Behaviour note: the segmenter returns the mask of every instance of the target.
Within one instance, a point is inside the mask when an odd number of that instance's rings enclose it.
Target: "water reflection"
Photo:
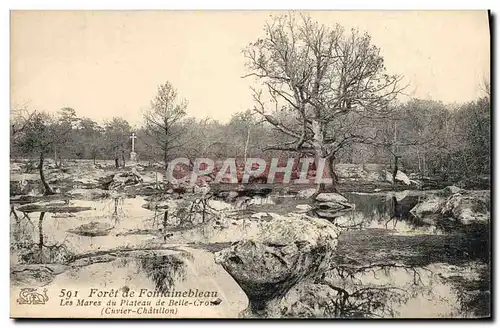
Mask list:
[[[148,277],[150,279],[154,282],[156,291],[164,293],[172,289],[175,283],[179,281],[184,281],[186,278],[186,270],[187,268],[186,263],[175,255],[154,255],[137,259],[139,265]]]
[[[335,218],[334,223],[348,227],[339,240],[337,264],[364,266],[389,262],[414,267],[423,272],[419,283],[414,284],[415,274],[405,268],[388,268],[385,272],[369,270],[340,278],[329,277],[329,282],[348,292],[348,297],[343,293],[329,299],[339,303],[332,307],[331,317],[387,316],[404,317],[472,316],[489,314],[489,225],[470,225],[466,227],[449,227],[431,226],[420,221],[410,213],[411,209],[426,198],[426,193],[412,194],[376,194],[346,193],[346,198],[356,205],[355,209],[343,212]],[[43,225],[38,226],[39,212],[26,217],[13,217],[15,240],[22,241],[20,230],[38,245],[40,240],[45,244],[65,243],[75,252],[81,253],[98,250],[128,247],[136,247],[153,237],[135,234],[120,236],[123,231],[144,231],[145,227],[158,228],[154,221],[156,212],[141,208],[145,202],[143,197],[94,201],[73,201],[73,205],[92,206],[96,210],[78,213],[76,217],[56,217],[49,213],[43,220]],[[191,276],[185,261],[176,254],[154,253],[137,254],[115,261],[111,264],[98,264],[79,269],[77,277],[85,283],[96,281],[118,280],[120,286],[131,281],[122,281],[122,277],[133,280],[137,286],[143,286],[146,280],[157,292],[165,292],[181,284],[192,286],[200,281],[200,276]],[[197,226],[189,230],[177,231],[167,241],[180,244],[196,243],[215,244],[257,238],[262,220],[239,213],[240,218],[221,220],[217,226],[209,224]],[[300,201],[292,197],[257,198],[247,207],[262,211],[287,215],[295,210]],[[197,271],[204,266],[201,277],[206,280],[219,279],[218,284],[227,283],[228,277],[224,270],[214,265],[210,252],[194,265]],[[73,229],[94,222],[109,223],[112,227],[109,236],[88,237],[67,233]],[[224,292],[237,294],[242,292],[233,282]],[[232,206],[221,202],[220,206],[219,213],[235,210]],[[473,260],[483,265],[478,268],[471,268]],[[68,284],[74,283],[74,276]],[[432,270],[432,276],[426,269]]]
[[[389,266],[382,278],[387,280],[387,286],[400,288],[410,297],[404,302],[391,308],[400,309],[393,314],[399,317],[448,317],[481,316],[489,315],[489,262],[489,224],[462,225],[458,223],[448,226],[426,224],[414,217],[410,212],[413,207],[426,198],[426,192],[400,195],[392,193],[386,194],[372,194],[350,193],[345,196],[356,205],[355,209],[335,219],[335,223],[339,223],[348,226],[341,236],[337,251],[338,255],[336,265],[355,265],[359,268],[367,270],[367,274],[359,272],[356,276],[357,281],[365,285],[363,290],[372,290],[373,274],[369,268],[375,265]],[[381,289],[377,287],[377,303],[366,300],[364,312],[368,313],[380,306],[376,312],[384,312],[391,299],[399,299],[392,290],[385,296],[380,293]],[[430,270],[431,274],[424,280],[419,280],[419,284],[407,285],[405,276],[407,269],[393,268],[391,264],[414,268],[413,270]],[[348,279],[341,282],[353,284]],[[380,283],[381,275],[376,280]],[[431,288],[425,292],[426,286]]]
[[[424,193],[420,194],[411,195],[399,193],[385,194],[346,193],[345,197],[352,203],[355,204],[355,209],[343,215],[349,217],[351,222],[346,222],[346,224],[353,223],[361,228],[382,228],[406,231],[416,228],[421,228],[425,231],[428,226],[411,214],[410,210],[426,198]]]

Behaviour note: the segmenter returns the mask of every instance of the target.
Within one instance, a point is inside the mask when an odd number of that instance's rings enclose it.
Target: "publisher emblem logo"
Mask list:
[[[43,289],[43,293],[37,292],[37,288],[22,288],[20,292],[19,291],[19,296],[17,300],[18,304],[24,304],[33,305],[44,304],[48,301],[47,290],[46,288]]]

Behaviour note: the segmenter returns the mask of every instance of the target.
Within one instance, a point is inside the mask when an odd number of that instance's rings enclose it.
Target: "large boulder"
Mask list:
[[[348,206],[334,202],[323,202],[315,204],[312,210],[316,215],[322,218],[329,219],[333,219],[345,213],[345,210],[349,208]]]
[[[364,168],[363,165],[357,164],[337,164],[335,170],[337,175],[339,179],[362,180],[368,179],[367,178],[369,174]]]
[[[476,222],[481,223],[487,223],[490,219],[490,191],[469,191],[453,187],[447,187],[438,193],[431,196],[411,209],[411,213],[425,222],[429,224],[435,224],[440,220],[444,218],[449,219],[458,223],[466,225]]]
[[[354,207],[345,197],[337,193],[321,193],[316,196],[312,211],[318,216],[322,218],[329,219],[333,219],[337,217],[345,210],[350,209]]]
[[[233,277],[249,298],[250,303],[247,311],[259,316],[269,316],[272,311],[268,306],[285,295],[293,286],[307,277],[318,274],[324,270],[333,256],[337,243],[339,230],[327,221],[303,216],[288,217],[276,216],[273,220],[262,222],[258,233],[234,244],[228,248],[216,253],[216,262],[221,264],[228,273]]]
[[[386,181],[391,183],[398,182],[407,185],[411,185],[412,181],[406,174],[401,171],[398,170],[396,173],[396,177],[394,179],[392,172],[385,171],[386,175]]]
[[[341,204],[349,204],[347,199],[343,196],[337,193],[321,193],[316,196],[315,200],[319,202],[333,202]]]
[[[474,222],[485,223],[489,222],[490,218],[490,205],[489,196],[484,193],[470,193],[462,194],[458,193],[449,197],[446,201],[441,212],[443,216],[448,216],[453,218],[463,224],[470,224]]]
[[[435,224],[437,220],[441,217],[441,213],[443,206],[446,200],[440,197],[433,196],[418,204],[410,210],[410,213],[424,222],[431,225]]]
[[[404,173],[400,171],[397,171],[396,175],[395,180],[402,183],[406,185],[410,185],[411,183],[411,181],[408,176]]]

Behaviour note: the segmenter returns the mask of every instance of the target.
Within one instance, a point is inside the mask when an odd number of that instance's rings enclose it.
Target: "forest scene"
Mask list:
[[[120,116],[99,120],[87,116],[84,108],[63,105],[49,110],[37,107],[36,100],[10,107],[10,266],[11,288],[48,288],[50,300],[59,304],[57,294],[62,287],[72,290],[78,287],[147,289],[162,292],[193,288],[218,291],[218,295],[199,298],[211,306],[179,308],[179,313],[156,313],[153,317],[271,318],[490,318],[491,119],[490,78],[487,74],[476,84],[480,96],[467,102],[450,102],[407,96],[408,86],[402,76],[387,69],[382,50],[367,32],[333,23],[320,23],[307,14],[300,12],[269,16],[256,39],[247,39],[238,54],[245,61],[245,75],[240,77],[249,81],[252,107],[233,112],[227,121],[192,115],[190,96],[175,85],[167,74],[158,84],[147,108],[137,110],[140,124]],[[176,168],[187,178],[207,166],[200,159],[209,159],[214,167],[190,181],[169,179],[174,160],[188,159]],[[236,172],[220,172],[225,160],[234,159]],[[327,178],[319,183],[317,174]]]

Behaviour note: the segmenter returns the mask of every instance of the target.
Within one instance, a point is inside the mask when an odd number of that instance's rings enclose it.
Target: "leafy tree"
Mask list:
[[[131,126],[125,119],[117,117],[113,117],[110,121],[105,122],[105,128],[104,137],[106,146],[106,150],[109,155],[111,155],[114,160],[116,168],[119,168],[119,159],[122,158],[122,166],[125,167],[126,159],[126,153],[129,148],[129,143],[131,131]]]
[[[156,145],[163,153],[163,160],[166,167],[169,160],[169,153],[180,146],[178,142],[180,135],[184,132],[179,122],[186,116],[187,100],[178,98],[177,90],[168,82],[164,84],[159,86],[156,97],[152,100],[150,108],[144,112],[145,130],[149,136],[153,137]]]
[[[38,167],[40,178],[44,188],[44,194],[49,195],[54,194],[54,192],[46,181],[44,173],[44,161],[46,156],[53,148],[53,146],[59,142],[61,138],[65,138],[71,131],[71,127],[67,127],[67,130],[61,130],[60,126],[55,118],[44,112],[35,111],[30,115],[30,119],[25,123],[24,128],[16,133],[16,138],[12,140],[21,151],[26,154],[36,154],[39,160]]]
[[[79,141],[80,145],[79,149],[77,153],[77,157],[90,158],[93,160],[94,164],[96,163],[96,158],[103,153],[105,147],[102,143],[101,138],[105,130],[96,123],[96,122],[89,118],[82,118],[79,123],[78,130],[78,136],[77,140]]]
[[[59,110],[56,116],[56,119],[54,123],[54,132],[58,137],[54,143],[53,142],[54,159],[56,166],[61,166],[62,156],[68,157],[72,156],[74,152],[74,145],[77,138],[73,133],[73,129],[76,129],[79,119],[74,109],[69,107],[64,107]]]

